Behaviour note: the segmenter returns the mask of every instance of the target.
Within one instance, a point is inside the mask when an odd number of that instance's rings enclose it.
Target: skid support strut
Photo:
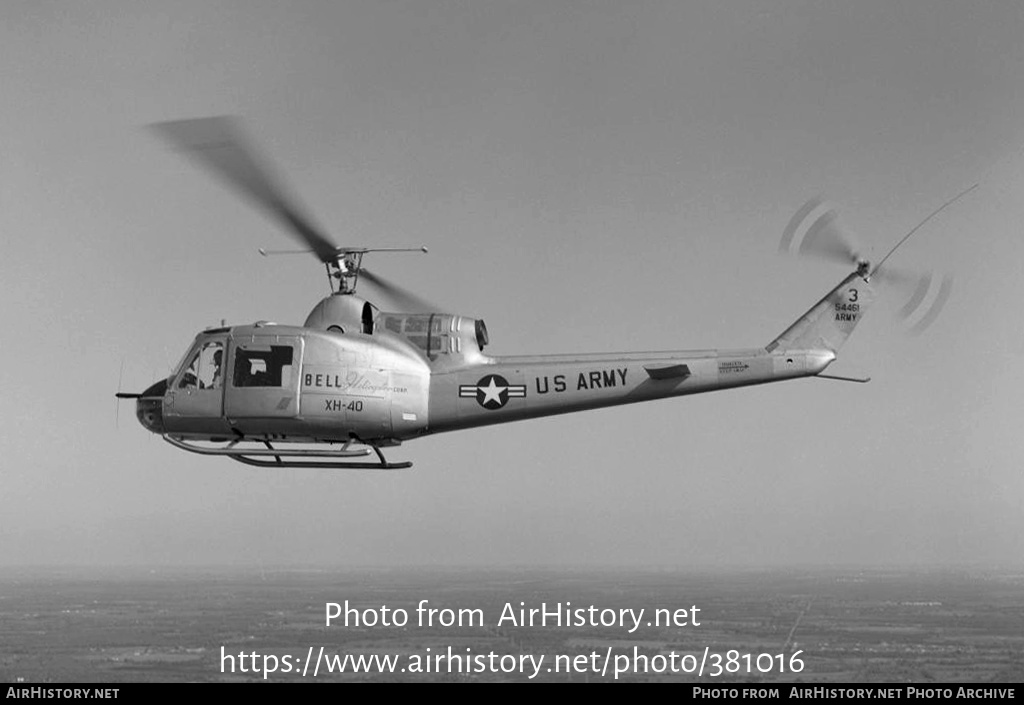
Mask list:
[[[261,441],[267,448],[253,448],[240,446],[241,440],[233,440],[225,445],[216,447],[200,445],[165,433],[163,439],[177,448],[203,455],[225,456],[242,463],[262,468],[309,468],[332,469],[405,469],[413,467],[411,462],[388,462],[377,445],[356,439],[346,442],[341,448],[333,450],[275,448],[268,440]],[[376,454],[378,461],[349,461],[344,459],[369,456],[372,452]]]

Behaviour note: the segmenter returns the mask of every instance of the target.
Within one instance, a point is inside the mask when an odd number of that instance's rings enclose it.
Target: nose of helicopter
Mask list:
[[[153,433],[164,434],[164,424],[162,412],[163,397],[167,389],[167,381],[166,379],[149,386],[138,398],[136,404],[136,414],[140,424]]]

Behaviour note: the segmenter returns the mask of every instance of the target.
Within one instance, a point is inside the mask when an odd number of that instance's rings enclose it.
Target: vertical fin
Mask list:
[[[863,273],[859,270],[852,273],[767,346],[766,350],[771,352],[777,349],[788,350],[826,350],[837,352],[852,332],[873,300],[873,291]]]

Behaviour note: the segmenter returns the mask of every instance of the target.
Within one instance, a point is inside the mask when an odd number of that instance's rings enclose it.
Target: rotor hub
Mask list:
[[[363,252],[341,252],[332,260],[325,262],[329,279],[332,283],[332,293],[339,294],[351,294],[355,292],[356,286],[361,269],[361,264]],[[336,290],[332,282],[337,281]]]

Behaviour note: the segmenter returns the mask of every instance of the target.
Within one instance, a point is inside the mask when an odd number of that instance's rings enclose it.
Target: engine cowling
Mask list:
[[[377,328],[402,336],[419,348],[432,360],[441,356],[456,355],[464,358],[480,355],[489,341],[486,325],[482,320],[442,313],[424,314],[414,314],[381,312],[377,320]]]
[[[375,307],[367,301],[350,294],[334,294],[323,299],[312,309],[305,322],[303,327],[340,333],[357,332],[372,334],[377,311]]]
[[[365,300],[349,294],[335,294],[320,301],[312,310],[304,323],[303,327],[337,333],[361,333],[369,335],[386,331],[401,336],[418,348],[432,361],[442,356],[473,357],[481,354],[485,346],[489,344],[489,336],[486,325],[483,320],[443,313],[408,313],[382,312]]]

